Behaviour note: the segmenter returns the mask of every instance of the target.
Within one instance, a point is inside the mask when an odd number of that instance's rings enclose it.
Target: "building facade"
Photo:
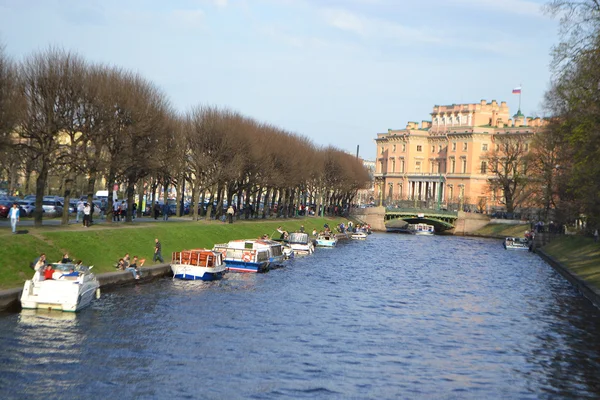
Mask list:
[[[405,129],[390,129],[385,133],[379,133],[375,140],[377,148],[375,176],[375,197],[379,202],[388,204],[403,200],[437,203],[441,205],[455,204],[478,205],[480,210],[502,205],[502,195],[489,190],[489,179],[494,177],[489,168],[489,152],[497,146],[499,137],[516,136],[530,138],[544,126],[544,120],[526,117],[520,111],[511,118],[507,103],[483,100],[479,103],[434,106],[430,121],[408,122]]]

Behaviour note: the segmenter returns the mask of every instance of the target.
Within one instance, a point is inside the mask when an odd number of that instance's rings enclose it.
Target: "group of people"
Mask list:
[[[55,272],[57,272],[54,268],[53,263],[48,263],[46,257],[45,253],[41,253],[39,257],[32,263],[32,267],[35,271],[39,273],[40,280],[50,280],[55,279]],[[79,272],[77,270],[82,264],[81,260],[75,262],[69,257],[68,253],[64,253],[62,259],[56,263],[69,264],[69,271],[65,273],[61,273],[59,278],[64,277],[68,277],[72,276],[75,277],[79,276]]]
[[[89,227],[91,224],[92,206],[90,203],[80,200],[77,204],[76,223],[79,223],[81,217],[83,224],[84,227]]]
[[[113,202],[113,222],[125,221],[127,214],[128,206],[126,201],[122,200],[121,202],[117,201]],[[137,203],[132,203],[132,219],[135,220],[137,209]]]
[[[141,274],[139,268],[143,266],[145,259],[140,259],[135,255],[131,261],[129,253],[126,253],[123,258],[120,258],[116,266],[118,270],[126,271],[130,271],[135,279],[140,279]]]

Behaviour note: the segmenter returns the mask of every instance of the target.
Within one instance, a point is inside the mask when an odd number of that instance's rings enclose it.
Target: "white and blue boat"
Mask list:
[[[530,246],[530,241],[526,238],[506,237],[503,243],[504,248],[507,250],[529,250]]]
[[[171,266],[174,278],[186,280],[198,280],[209,281],[221,279],[227,268],[223,262],[223,257],[221,253],[206,249],[194,249],[192,250],[185,250],[178,252],[173,252]]]
[[[316,241],[316,245],[319,247],[335,247],[338,241],[336,235],[332,233],[320,233],[317,237]]]
[[[224,244],[216,244],[212,250],[220,252],[224,255],[224,260],[228,270],[234,272],[266,272],[272,267],[284,261],[285,257],[281,243],[266,239],[249,239],[245,240],[234,240]]]

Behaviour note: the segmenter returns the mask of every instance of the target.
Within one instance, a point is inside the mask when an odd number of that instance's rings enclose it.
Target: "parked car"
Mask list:
[[[13,203],[7,200],[0,200],[0,217],[5,218],[9,217],[8,216],[9,210],[12,206]]]
[[[42,207],[44,211],[44,213],[49,214],[54,216],[58,216],[62,215],[63,209],[63,205],[60,201],[56,200],[44,200],[42,204]]]
[[[18,201],[19,206],[22,211],[21,212],[23,216],[31,216],[33,213],[35,209],[35,200],[22,200]]]

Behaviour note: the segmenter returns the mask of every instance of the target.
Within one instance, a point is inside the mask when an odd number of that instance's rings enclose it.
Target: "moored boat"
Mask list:
[[[179,252],[173,252],[171,266],[174,278],[186,280],[199,280],[210,281],[220,279],[226,270],[226,266],[223,262],[223,256],[221,253],[206,249],[195,249],[191,250],[183,250]]]
[[[313,242],[309,237],[308,233],[291,233],[288,239],[288,243],[293,250],[296,254],[305,255],[309,255],[314,253],[314,246]]]
[[[235,272],[266,272],[272,266],[283,261],[285,257],[283,251],[281,243],[266,239],[248,239],[246,240],[234,240],[224,244],[216,244],[213,249],[222,253],[228,270]]]
[[[420,224],[408,224],[407,229],[408,232],[415,235],[433,235],[435,231],[434,227],[435,226],[422,223],[418,223]]]
[[[360,240],[366,240],[367,236],[366,232],[358,231],[353,233],[352,232],[351,239]]]
[[[336,246],[337,242],[337,240],[336,236],[332,233],[321,233],[317,236],[316,243],[318,247],[332,247]]]
[[[25,309],[45,309],[59,310],[71,312],[76,312],[89,305],[95,296],[99,287],[99,283],[94,275],[89,271],[92,267],[70,264],[55,263],[50,265],[54,271],[52,279],[45,279],[43,275],[40,271],[36,271],[32,279],[25,282],[21,297],[21,306]]]
[[[510,249],[521,250],[529,250],[530,245],[530,241],[526,238],[525,238],[506,237],[503,243],[504,248],[508,250]]]

